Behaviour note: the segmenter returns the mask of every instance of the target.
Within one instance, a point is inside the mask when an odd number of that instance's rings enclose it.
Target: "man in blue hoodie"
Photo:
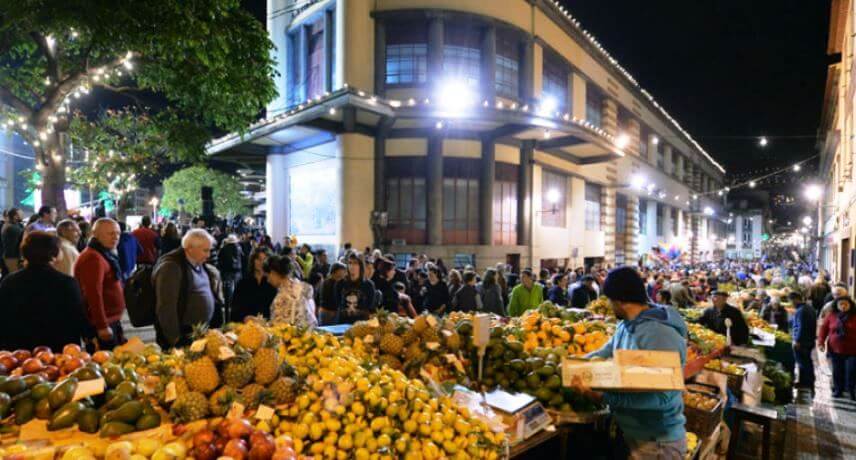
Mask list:
[[[650,304],[643,281],[633,267],[621,267],[611,271],[604,282],[603,291],[619,321],[614,336],[600,349],[589,354],[589,358],[611,358],[614,351],[620,349],[673,351],[679,353],[682,365],[685,364],[687,327],[680,315],[673,308]],[[684,459],[687,450],[683,399],[680,391],[623,392],[615,391],[600,393],[581,387],[577,380],[577,390],[609,405],[628,447],[630,459]]]
[[[815,344],[817,328],[816,313],[814,309],[810,304],[803,301],[803,297],[799,291],[794,291],[789,294],[789,298],[796,309],[793,317],[792,338],[794,357],[799,370],[800,381],[796,386],[800,388],[806,388],[813,392],[815,381],[814,367],[811,354]]]

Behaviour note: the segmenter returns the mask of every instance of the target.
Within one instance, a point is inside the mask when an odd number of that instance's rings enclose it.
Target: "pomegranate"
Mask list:
[[[34,356],[41,361],[44,365],[52,364],[55,359],[54,353],[48,350],[49,351],[41,351],[35,354]]]
[[[47,365],[42,372],[45,376],[47,380],[51,381],[55,381],[59,378],[60,371],[58,367],[54,365]]]
[[[246,457],[248,452],[247,443],[242,439],[230,439],[226,444],[223,451],[223,456],[230,457],[236,460],[244,460]]]
[[[17,350],[12,353],[15,358],[20,362],[22,362],[32,357],[32,353],[31,352],[27,350],[26,350],[21,349]]]
[[[0,358],[0,362],[6,369],[10,371],[16,369],[19,365],[19,360],[10,354]]]
[[[81,347],[77,344],[68,344],[63,347],[63,354],[66,354],[75,357],[79,356],[81,352]]]
[[[44,369],[44,363],[40,359],[36,358],[29,358],[24,361],[22,365],[23,371],[28,374],[38,373]]]

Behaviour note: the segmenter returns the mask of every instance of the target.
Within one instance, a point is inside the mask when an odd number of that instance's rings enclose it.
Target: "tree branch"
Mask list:
[[[48,75],[52,80],[57,82],[61,80],[60,70],[55,51],[48,45],[46,37],[40,33],[36,32],[31,32],[31,35],[41,51],[47,59],[48,67],[47,65]]]
[[[22,116],[29,118],[33,115],[33,109],[21,99],[14,94],[7,88],[3,86],[0,86],[0,100],[5,104],[10,106],[18,112]]]

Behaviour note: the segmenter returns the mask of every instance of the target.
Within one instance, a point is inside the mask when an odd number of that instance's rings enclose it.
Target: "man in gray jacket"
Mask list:
[[[209,258],[214,239],[205,229],[190,229],[182,239],[182,247],[165,254],[158,262],[153,271],[153,280],[156,296],[156,322],[157,342],[165,349],[190,344],[193,327],[199,324],[203,324],[213,327],[220,327],[223,323],[222,309],[223,305],[222,285],[219,273],[215,267],[205,263]]]

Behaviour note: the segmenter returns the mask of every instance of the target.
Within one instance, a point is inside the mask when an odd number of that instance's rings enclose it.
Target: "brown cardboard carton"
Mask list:
[[[584,386],[599,390],[644,391],[683,390],[684,384],[683,369],[680,362],[680,355],[676,352],[640,350],[616,350],[612,360],[602,361],[593,361],[565,359],[562,364],[562,374],[564,386],[571,386],[575,377],[581,379]]]

